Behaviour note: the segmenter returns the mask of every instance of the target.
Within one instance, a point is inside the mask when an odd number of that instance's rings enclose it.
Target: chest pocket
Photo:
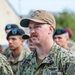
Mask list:
[[[51,67],[53,68],[49,67],[45,69],[44,68],[42,75],[62,75],[62,73],[58,71],[59,70],[55,67]]]

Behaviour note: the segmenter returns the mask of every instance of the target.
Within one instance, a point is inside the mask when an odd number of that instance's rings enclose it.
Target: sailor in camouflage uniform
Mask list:
[[[18,70],[17,75],[75,75],[75,59],[72,55],[71,53],[70,53],[65,49],[59,46],[55,43],[54,44],[53,38],[53,34],[56,24],[54,16],[50,13],[46,12],[48,11],[42,10],[37,10],[33,12],[29,18],[24,19],[20,22],[21,26],[25,27],[29,27],[30,31],[30,35],[32,40],[36,47],[37,48],[33,51],[32,52],[27,58],[23,60],[22,64],[20,65]]]
[[[23,45],[24,41],[25,40],[21,38],[23,37],[22,36],[24,33],[25,35],[24,35],[25,39],[27,39],[30,37],[27,35],[25,33],[22,29],[19,28],[15,29],[17,28],[13,29],[8,33],[7,38],[9,45],[9,47],[11,51],[7,56],[7,58],[12,68],[14,75],[16,75],[16,73],[18,69],[19,64],[21,63],[23,59],[27,57],[27,56],[30,52],[30,50]]]
[[[13,75],[13,72],[8,62],[7,61],[6,57],[4,55],[0,54],[0,75]]]

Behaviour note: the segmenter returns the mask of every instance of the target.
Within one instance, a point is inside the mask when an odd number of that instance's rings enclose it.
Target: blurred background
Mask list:
[[[20,26],[20,20],[23,18],[28,16],[32,11],[40,9],[46,10],[53,13],[56,19],[57,24],[57,28],[64,28],[68,27],[73,31],[73,35],[71,39],[74,41],[75,41],[75,27],[74,29],[75,25],[75,0],[0,0],[0,44],[4,45],[5,48],[8,43],[6,39],[5,27],[7,25],[5,24],[9,24],[13,23],[18,24],[19,28]],[[26,33],[28,33],[28,29],[24,29],[22,26],[21,28],[25,30]]]

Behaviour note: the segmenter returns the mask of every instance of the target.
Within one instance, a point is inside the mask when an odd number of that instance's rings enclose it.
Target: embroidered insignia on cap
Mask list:
[[[12,32],[12,34],[17,34],[17,29],[13,29]]]
[[[59,30],[57,30],[57,33],[60,34],[62,32]]]
[[[30,18],[34,18],[35,16],[39,16],[40,11],[38,11],[34,12],[33,14],[31,14]]]
[[[7,25],[7,28],[10,29],[11,27],[11,25]]]

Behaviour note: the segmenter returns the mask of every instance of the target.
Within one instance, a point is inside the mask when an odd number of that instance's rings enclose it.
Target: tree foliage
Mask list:
[[[55,15],[56,20],[57,24],[57,28],[64,28],[68,27],[72,30],[73,34],[72,38],[75,42],[75,14],[71,12],[67,11],[63,11],[63,12]]]

